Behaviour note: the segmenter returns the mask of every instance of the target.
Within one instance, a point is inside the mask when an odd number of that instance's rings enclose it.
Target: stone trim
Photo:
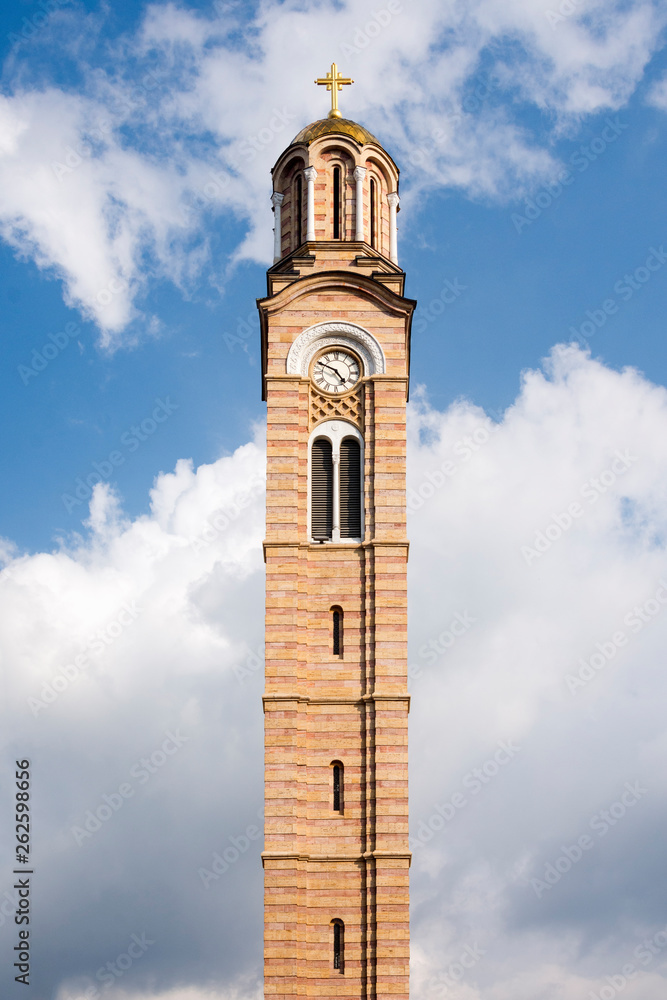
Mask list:
[[[309,375],[302,375],[298,373],[293,374],[287,373],[272,373],[265,376],[266,383],[273,382],[301,383],[306,382],[311,383]],[[370,378],[364,375],[358,385],[369,384],[373,384],[377,382],[386,383],[401,383],[407,385],[409,379],[404,376],[397,376],[381,373]],[[344,396],[330,398],[345,398]]]
[[[379,540],[368,540],[361,542],[330,542],[326,543],[329,548],[383,548],[401,547],[405,549],[407,558],[409,558],[410,541],[401,541],[389,540],[385,541]],[[321,550],[321,543],[316,543],[300,541],[280,540],[263,540],[263,549],[264,562],[266,562],[267,549],[276,549],[283,548],[287,549],[304,548],[315,550]]]
[[[330,704],[359,706],[372,701],[394,701],[407,702],[407,709],[409,713],[411,698],[410,694],[379,694],[364,695],[358,698],[352,697],[313,697],[296,694],[264,694],[262,698],[264,708],[266,712],[266,702],[292,702],[303,704],[323,705]]]
[[[339,345],[357,352],[360,356],[364,366],[364,376],[385,375],[386,365],[384,353],[380,344],[374,336],[358,325],[344,321],[330,321],[316,324],[303,331],[292,344],[287,357],[286,373],[306,377],[309,373],[310,363],[317,352],[323,348]]]
[[[266,861],[279,861],[292,860],[309,863],[318,863],[341,862],[345,863],[356,862],[371,862],[379,860],[406,860],[411,864],[412,852],[377,851],[372,851],[361,854],[339,855],[320,855],[291,852],[262,852],[261,856],[263,868]]]

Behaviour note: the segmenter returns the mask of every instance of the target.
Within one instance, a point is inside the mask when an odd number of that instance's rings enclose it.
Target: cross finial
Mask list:
[[[327,74],[325,78],[319,78],[315,80],[315,84],[326,86],[327,91],[331,91],[332,108],[327,115],[331,118],[338,118],[342,117],[341,113],[338,107],[338,92],[342,89],[343,85],[351,85],[354,81],[350,78],[345,78],[339,75],[335,61],[331,66],[331,71]]]

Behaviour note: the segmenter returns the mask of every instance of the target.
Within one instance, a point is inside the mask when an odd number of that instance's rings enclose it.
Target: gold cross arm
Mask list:
[[[325,86],[331,93],[332,106],[327,117],[334,118],[338,118],[342,117],[341,113],[338,107],[338,93],[344,85],[351,85],[354,81],[350,78],[344,78],[338,73],[338,69],[336,63],[332,63],[330,72],[323,78],[316,79],[315,84]]]

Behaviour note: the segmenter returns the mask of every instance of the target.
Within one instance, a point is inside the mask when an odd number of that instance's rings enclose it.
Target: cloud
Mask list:
[[[417,391],[410,415],[409,460],[412,920],[414,997],[456,996],[466,1000],[530,1000],[548,993],[571,1000],[599,991],[630,962],[638,970],[623,992],[631,1000],[663,1000],[665,967],[664,854],[665,797],[664,656],[667,622],[667,392],[631,369],[615,372],[574,347],[560,345],[539,371],[526,372],[515,403],[496,421],[463,399],[441,414]],[[111,1000],[232,1000],[255,997],[261,988],[262,876],[260,863],[262,786],[263,443],[260,433],[232,455],[195,469],[185,460],[155,480],[149,514],[127,520],[109,487],[96,488],[86,535],[53,552],[20,556],[7,544],[0,603],[4,696],[0,713],[7,783],[10,760],[32,758],[33,806],[39,844],[39,960],[35,962],[37,994],[79,999],[92,982]],[[0,887],[0,949],[11,950],[11,866],[6,852]],[[113,971],[127,962],[134,936],[149,943],[121,977]]]
[[[246,834],[249,826],[262,827],[261,700],[263,577],[262,569],[264,449],[260,435],[231,456],[194,470],[189,462],[180,461],[173,473],[159,476],[152,491],[150,514],[129,522],[107,488],[98,487],[92,505],[88,539],[75,539],[70,549],[14,558],[2,573],[3,755],[6,779],[14,759],[32,759],[34,821],[39,830],[39,890],[43,956],[34,966],[36,996],[80,996],[94,983],[105,996],[113,981],[120,989],[129,978],[115,974],[117,956],[133,955],[131,983],[143,993],[158,973],[173,989],[182,981],[205,985],[208,979],[224,981],[226,998],[235,979],[252,968],[255,981],[262,929],[259,914],[244,901],[261,898],[260,840],[253,839],[221,884],[205,890],[199,872]],[[6,842],[0,896],[0,948],[13,945],[11,875]],[[137,958],[133,935],[151,942]],[[223,765],[215,776],[209,766],[215,758]]]
[[[157,281],[170,281],[186,294],[200,282],[220,280],[219,258],[225,259],[227,275],[240,259],[271,261],[270,167],[302,124],[325,114],[325,98],[311,83],[333,57],[355,77],[355,87],[344,96],[344,109],[376,132],[403,166],[406,203],[428,188],[453,187],[473,197],[500,200],[516,197],[559,172],[553,142],[578,130],[585,117],[624,106],[641,80],[667,19],[664,8],[648,0],[611,3],[591,0],[554,7],[544,0],[518,3],[484,0],[464,5],[433,2],[378,4],[365,0],[355,3],[266,3],[255,10],[234,2],[213,4],[207,14],[171,4],[150,5],[134,34],[104,38],[104,13],[94,18],[72,10],[54,14],[35,39],[14,51],[7,68],[15,89],[0,102],[3,137],[0,158],[0,234],[17,252],[62,280],[65,300],[99,325],[102,345],[113,346],[139,334],[147,289]],[[75,91],[58,83],[50,68],[56,48],[80,81]],[[210,225],[212,216],[224,220],[213,268]],[[525,109],[536,109],[538,123],[528,127]]]
[[[574,998],[602,988],[626,961],[643,970],[633,950],[667,923],[651,887],[665,875],[655,849],[665,814],[664,727],[658,707],[666,695],[661,661],[667,631],[665,521],[667,394],[631,369],[616,373],[570,346],[555,349],[544,371],[525,373],[521,394],[498,425],[465,401],[441,415],[422,403],[414,408],[411,435],[411,660],[413,676],[411,806],[414,859],[412,876],[417,995],[428,995],[464,979],[455,996],[488,1000],[555,995]],[[655,1000],[662,995],[664,960],[655,958],[627,995]],[[477,945],[486,953],[467,972],[460,955]],[[638,782],[643,792],[633,800],[626,787]]]
[[[667,110],[667,77],[663,77],[654,84],[650,90],[647,98],[648,103],[662,110]]]

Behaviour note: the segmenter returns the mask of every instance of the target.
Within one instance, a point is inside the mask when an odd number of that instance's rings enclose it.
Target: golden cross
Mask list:
[[[342,117],[341,113],[338,107],[338,92],[342,90],[343,85],[351,85],[354,81],[350,78],[345,78],[339,75],[335,61],[331,66],[331,71],[327,74],[325,78],[319,78],[315,80],[315,84],[326,86],[327,91],[331,91],[332,98],[332,107],[328,114],[329,118],[338,118]]]

